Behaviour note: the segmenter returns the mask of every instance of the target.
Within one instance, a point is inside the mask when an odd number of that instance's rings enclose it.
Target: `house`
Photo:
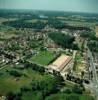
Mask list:
[[[56,59],[53,63],[48,66],[50,71],[51,72],[55,71],[60,72],[62,76],[64,76],[69,72],[72,70],[73,66],[73,58],[70,56],[69,56],[62,54],[61,56]]]

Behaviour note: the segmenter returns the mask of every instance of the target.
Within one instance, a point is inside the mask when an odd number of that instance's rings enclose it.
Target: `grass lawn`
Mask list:
[[[53,51],[40,51],[37,55],[33,56],[30,60],[30,62],[33,62],[38,64],[45,65],[49,64],[49,62],[55,58],[56,54],[53,53]]]
[[[82,63],[81,63],[83,60],[82,56],[79,54],[77,54],[75,58],[75,63],[74,70],[75,72],[79,72],[79,68]]]
[[[23,93],[21,100],[41,100],[42,95],[41,92],[37,91],[34,92],[31,91]]]
[[[73,94],[59,93],[60,94],[55,94],[50,96],[45,99],[45,100],[94,100],[94,98],[88,95],[85,95]],[[68,99],[68,98],[69,98],[70,99]]]
[[[9,66],[10,67],[3,68],[5,69],[0,70],[0,73],[3,73],[1,74],[0,75],[0,95],[4,95],[8,93],[9,92],[13,92],[17,93],[15,92],[20,91],[20,88],[24,86],[29,86],[29,85],[32,81],[33,80],[37,81],[40,80],[38,81],[45,79],[43,80],[47,80],[46,81],[51,79],[52,77],[49,75],[41,75],[40,73],[33,71],[30,67],[29,69],[25,69],[21,70],[13,68]],[[11,70],[15,70],[21,73],[26,75],[27,76],[22,75],[22,76],[18,78],[18,81],[17,78],[9,74],[9,72],[6,72],[6,70],[11,71]]]
[[[23,86],[28,85],[31,81],[33,77],[32,78],[30,77],[31,78],[27,78],[31,75],[31,73],[29,70],[25,71],[27,70],[22,70],[24,71],[20,73],[24,73],[28,75],[29,75],[28,77],[24,77],[24,76],[19,77],[18,81],[17,82],[16,78],[10,75],[8,71],[7,73],[6,70],[10,71],[11,70],[17,70],[13,68],[8,68],[10,67],[6,68],[0,71],[0,72],[4,74],[0,76],[0,94],[6,95],[5,94],[11,91],[14,92],[20,91],[18,90]],[[30,75],[28,74],[30,73]]]

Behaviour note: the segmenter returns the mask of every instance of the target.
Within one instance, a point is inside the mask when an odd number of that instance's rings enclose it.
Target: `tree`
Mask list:
[[[72,48],[72,45],[75,39],[73,36],[67,35],[61,33],[57,33],[56,32],[52,33],[49,33],[48,35],[54,42],[60,46],[62,46],[64,48]]]
[[[6,96],[7,100],[14,100],[15,96],[15,94],[13,92],[9,92]]]
[[[68,88],[64,90],[64,93],[70,94],[72,92],[71,89]]]
[[[73,90],[73,92],[78,94],[82,94],[83,91],[82,90],[78,85],[75,85],[73,88],[72,92]]]
[[[11,70],[10,72],[9,70],[10,75],[14,76],[15,77],[21,77],[22,75],[22,74],[15,70]]]

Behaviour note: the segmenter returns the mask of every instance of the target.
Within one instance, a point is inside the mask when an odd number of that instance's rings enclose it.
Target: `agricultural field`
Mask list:
[[[81,16],[80,18],[76,17],[78,18],[71,17],[73,18],[69,17],[57,17],[57,19],[62,20],[60,21],[70,24],[68,25],[79,26],[83,26],[87,27],[94,28],[94,26],[98,23],[94,21],[94,22],[87,21],[86,19]]]
[[[84,22],[74,21],[67,21],[65,22],[69,24],[69,25],[82,26],[94,28],[93,27],[97,24],[93,22],[94,23],[89,22],[85,22],[84,20]]]
[[[0,24],[1,26],[3,22],[10,21],[14,21],[19,19],[17,18],[6,18],[0,17]]]
[[[14,37],[17,37],[16,32],[16,30],[14,28],[7,26],[0,25],[0,40],[6,40],[10,39]]]
[[[49,21],[45,20],[37,19],[33,19],[31,20],[26,20],[26,22],[35,23],[39,21],[46,23]]]

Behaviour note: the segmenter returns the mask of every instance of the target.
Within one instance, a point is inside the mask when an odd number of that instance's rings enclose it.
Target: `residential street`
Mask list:
[[[98,100],[98,80],[95,64],[94,66],[94,62],[92,54],[90,50],[88,48],[88,54],[90,66],[90,70],[92,71],[93,77],[91,81],[91,89],[92,87],[96,95],[96,100]]]

